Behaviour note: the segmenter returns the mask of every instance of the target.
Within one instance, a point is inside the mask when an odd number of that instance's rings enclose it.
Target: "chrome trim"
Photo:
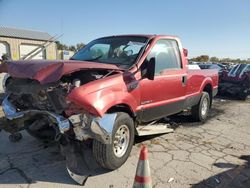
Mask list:
[[[87,180],[88,176],[84,175],[79,175],[73,172],[67,167],[66,166],[68,173],[72,179],[76,182],[81,185],[84,185],[85,181]]]
[[[35,110],[17,111],[16,107],[8,101],[8,96],[6,97],[5,97],[2,103],[2,107],[6,117],[6,119],[11,120],[22,118],[26,115],[31,114],[41,114],[48,115],[52,120],[52,121],[58,125],[59,130],[62,134],[66,132],[70,129],[70,126],[71,122],[74,127],[73,129],[75,133],[77,139],[82,141],[91,138],[95,139],[101,142],[106,144],[110,144],[112,140],[112,135],[113,129],[117,115],[116,113],[110,114],[106,114],[102,117],[94,117],[92,116],[87,118],[91,118],[89,124],[85,124],[83,114],[79,114],[75,115],[72,116],[67,119],[60,115],[56,114],[55,113],[43,110]]]
[[[105,132],[111,135],[112,135],[112,133],[113,129],[117,114],[115,113],[111,114],[106,114],[102,117],[100,117],[94,118],[91,124],[94,123],[98,124],[100,128],[103,128],[101,129],[105,130]]]
[[[117,115],[118,114],[114,113],[112,114],[106,114],[102,117],[97,117],[93,118],[93,119],[90,126],[91,128],[92,133],[94,133],[94,139],[95,139],[105,144],[111,144],[112,142],[112,134],[115,122]]]
[[[7,73],[1,73],[6,75],[3,76],[2,83],[3,92],[7,91],[6,90],[6,84],[5,86],[7,79],[11,76]]]
[[[20,111],[19,113],[16,109],[15,106],[10,103],[8,99],[8,96],[6,96],[3,101],[2,104],[2,106],[5,116],[8,120],[12,120],[16,119],[21,118],[25,115],[29,113],[37,113],[49,115],[57,124],[61,133],[63,133],[69,130],[70,128],[70,123],[68,119],[64,118],[64,117],[48,111],[32,110]]]
[[[105,144],[110,144],[112,139],[112,134],[115,121],[117,115],[116,113],[112,114],[106,114],[102,117],[93,117],[95,116],[79,113],[81,114],[76,114],[69,117],[68,120],[70,121],[73,126],[73,130],[75,134],[75,138],[78,140],[82,141],[86,140],[90,138],[97,140]]]
[[[74,127],[79,126],[84,127],[85,125],[84,119],[83,118],[84,114],[80,114],[82,113],[78,114],[75,114],[69,117],[68,118],[68,119]]]

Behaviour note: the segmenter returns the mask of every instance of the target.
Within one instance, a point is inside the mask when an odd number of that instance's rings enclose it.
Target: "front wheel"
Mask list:
[[[191,110],[192,116],[195,121],[205,122],[207,119],[210,108],[210,100],[211,102],[210,95],[206,92],[202,92],[202,94],[201,98],[199,102],[196,106],[193,106]]]
[[[118,112],[117,115],[115,123],[113,128],[112,139],[112,143],[110,144],[104,144],[96,140],[93,141],[93,155],[98,164],[104,168],[113,170],[118,168],[124,164],[128,158],[132,148],[134,141],[134,123],[132,118],[127,114],[123,112]]]

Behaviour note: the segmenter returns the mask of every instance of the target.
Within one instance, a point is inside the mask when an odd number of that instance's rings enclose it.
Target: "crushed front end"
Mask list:
[[[59,143],[62,153],[66,157],[67,167],[69,173],[71,177],[81,184],[83,183],[85,178],[79,169],[83,161],[82,152],[79,148],[79,144],[84,143],[85,141],[94,139],[105,144],[109,144],[111,140],[113,125],[116,117],[115,113],[111,114],[107,114],[102,117],[95,116],[77,105],[67,100],[67,96],[75,87],[79,87],[79,80],[75,80],[71,82],[63,80],[52,83],[44,84],[40,84],[37,80],[18,78],[11,78],[6,83],[6,91],[5,96],[2,102],[2,107],[5,117],[1,117],[1,126],[0,128],[14,135],[20,131],[25,130],[33,136],[44,139],[53,139]]]

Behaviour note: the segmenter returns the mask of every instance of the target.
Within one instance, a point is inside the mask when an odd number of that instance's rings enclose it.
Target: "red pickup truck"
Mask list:
[[[113,36],[96,39],[77,52],[70,60],[64,61],[57,60],[53,61],[32,60],[28,61],[6,61],[0,67],[0,71],[8,73],[9,77],[5,80],[6,95],[2,103],[5,116],[1,121],[1,128],[13,134],[25,128],[31,135],[45,139],[55,139],[65,148],[70,147],[72,151],[65,153],[75,153],[72,149],[76,143],[92,140],[93,155],[96,161],[104,168],[115,169],[119,167],[127,160],[133,144],[135,134],[144,135],[148,132],[141,134],[141,127],[152,126],[152,121],[190,109],[194,120],[205,122],[212,103],[212,98],[216,95],[218,84],[218,72],[214,70],[192,70],[188,69],[187,50],[183,49],[178,37],[159,35],[124,35],[122,36]],[[77,174],[76,169],[69,169],[73,174]]]

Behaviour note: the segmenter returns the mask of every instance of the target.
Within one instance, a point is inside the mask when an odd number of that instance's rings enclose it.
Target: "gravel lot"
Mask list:
[[[151,172],[154,188],[178,187],[250,187],[250,117],[250,100],[246,101],[234,101],[216,99],[208,122],[204,124],[200,124],[192,122],[185,116],[181,116],[175,117],[170,120],[171,124],[175,129],[174,133],[151,137],[142,137],[136,139],[136,143],[128,160],[122,167],[115,171],[109,172],[101,170],[97,171],[88,178],[84,187],[89,188],[95,187],[97,188],[132,187],[141,144],[142,142],[148,146]],[[23,139],[17,143],[12,143],[8,140],[8,136],[3,130],[0,134],[0,187],[44,187],[48,188],[63,187],[79,187],[69,176],[65,168],[65,162],[56,145],[51,143],[44,143],[34,138],[23,132]]]

